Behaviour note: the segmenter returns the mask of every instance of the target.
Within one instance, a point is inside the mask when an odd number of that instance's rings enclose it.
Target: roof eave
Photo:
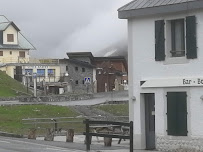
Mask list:
[[[146,8],[130,10],[118,10],[118,18],[121,19],[126,19],[138,17],[141,17],[153,15],[164,14],[180,12],[188,11],[192,10],[199,9],[203,8],[203,1],[192,1],[194,2],[182,3],[171,5],[162,6]]]
[[[15,24],[14,22],[10,22],[4,30],[5,31],[11,24],[19,33],[20,30]]]

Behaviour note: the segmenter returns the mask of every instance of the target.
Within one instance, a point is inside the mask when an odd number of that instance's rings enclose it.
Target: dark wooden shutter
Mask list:
[[[159,21],[155,21],[155,60],[158,61],[164,61],[165,59],[165,40],[164,27],[165,25],[164,20],[157,20]]]
[[[176,129],[177,131],[176,124],[177,120],[176,119],[176,95],[172,92],[168,92],[167,95],[167,129],[168,135],[176,135]]]
[[[187,101],[186,97],[187,98],[186,92],[178,92],[177,95],[177,105],[176,103],[177,107],[177,135],[180,136],[187,136],[187,104],[186,99]]]
[[[197,58],[197,49],[196,34],[196,17],[194,16],[190,16],[186,17],[186,54],[188,59],[192,59]]]
[[[168,134],[168,135],[181,136],[187,136],[187,104],[186,99],[187,97],[186,92],[168,92],[167,95],[167,124],[168,130],[167,128]]]

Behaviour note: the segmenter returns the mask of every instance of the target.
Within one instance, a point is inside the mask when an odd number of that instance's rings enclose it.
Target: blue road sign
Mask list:
[[[90,84],[91,82],[91,78],[90,77],[86,77],[84,78],[85,84],[89,84],[88,83]]]

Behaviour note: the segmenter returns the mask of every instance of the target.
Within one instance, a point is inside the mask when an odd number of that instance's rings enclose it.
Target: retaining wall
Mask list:
[[[75,95],[59,96],[47,96],[31,97],[20,97],[19,100],[21,102],[56,102],[69,101],[84,100],[91,99],[93,98],[93,94],[85,94],[81,95]]]

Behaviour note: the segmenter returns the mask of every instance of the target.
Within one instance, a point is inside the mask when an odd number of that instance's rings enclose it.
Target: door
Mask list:
[[[150,93],[151,94],[144,94],[145,104],[145,121],[146,137],[146,149],[150,150],[155,149],[155,95]]]
[[[22,76],[23,78],[22,71],[22,66],[16,66],[16,68],[14,74],[14,79],[20,82],[22,82]]]

